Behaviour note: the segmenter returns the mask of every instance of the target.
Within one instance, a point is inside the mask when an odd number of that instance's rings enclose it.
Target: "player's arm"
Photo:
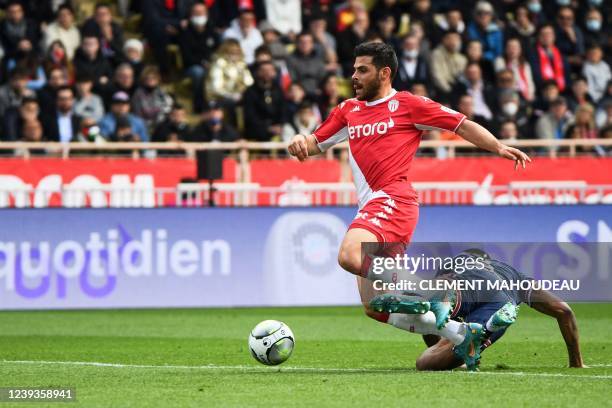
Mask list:
[[[531,292],[529,305],[536,310],[542,313],[550,316],[556,318],[562,335],[566,343],[569,359],[569,366],[579,368],[585,367],[580,350],[579,339],[579,335],[576,318],[573,311],[570,306],[551,293],[544,290],[535,290]]]
[[[485,128],[479,124],[466,118],[460,125],[456,131],[459,136],[480,148],[489,151],[507,159],[515,161],[515,169],[520,165],[525,169],[526,163],[531,162],[529,156],[520,150],[503,144],[492,134]]]
[[[296,157],[299,161],[303,161],[310,156],[316,155],[321,153],[318,143],[314,135],[304,135],[298,134],[293,137],[288,147],[288,151],[292,156]]]

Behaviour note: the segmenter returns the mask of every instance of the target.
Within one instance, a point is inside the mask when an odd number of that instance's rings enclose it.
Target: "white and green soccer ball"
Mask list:
[[[274,320],[265,320],[256,325],[250,333],[248,342],[251,355],[259,362],[266,365],[277,365],[282,363],[290,357],[294,348],[295,343],[295,339],[292,331],[285,323]]]

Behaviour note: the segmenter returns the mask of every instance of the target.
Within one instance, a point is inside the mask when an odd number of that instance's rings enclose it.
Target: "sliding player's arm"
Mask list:
[[[313,156],[321,153],[321,149],[319,148],[318,143],[314,135],[303,135],[299,134],[293,137],[288,147],[288,151],[291,155],[296,157],[299,161],[303,161],[310,156]]]
[[[460,125],[456,131],[459,136],[480,148],[489,151],[507,159],[515,161],[515,170],[520,165],[524,168],[526,167],[526,163],[531,162],[529,156],[520,150],[503,144],[492,134],[485,128],[479,124],[466,118]]]
[[[569,366],[579,368],[585,367],[580,350],[577,322],[573,311],[570,306],[551,293],[543,290],[535,290],[531,292],[528,304],[537,311],[550,316],[556,318],[562,335],[566,343],[569,359]]]

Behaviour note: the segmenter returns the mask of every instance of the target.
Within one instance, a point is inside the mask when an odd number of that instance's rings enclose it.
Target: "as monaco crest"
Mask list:
[[[393,99],[394,100],[389,101],[388,106],[388,108],[390,112],[394,112],[398,109],[399,105],[399,103],[397,100]]]

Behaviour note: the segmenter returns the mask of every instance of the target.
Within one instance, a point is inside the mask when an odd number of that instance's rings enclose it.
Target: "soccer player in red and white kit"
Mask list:
[[[435,333],[472,352],[479,349],[477,336],[470,336],[472,329],[464,324],[452,321],[440,328],[431,312],[421,315],[402,315],[376,312],[369,307],[369,301],[374,293],[371,282],[381,277],[371,275],[367,263],[368,259],[362,255],[362,243],[409,243],[417,223],[419,211],[416,193],[409,182],[408,171],[419,145],[423,131],[436,129],[453,132],[477,146],[511,160],[524,168],[530,158],[519,150],[502,144],[486,129],[457,112],[426,98],[394,90],[391,84],[399,64],[393,48],[387,44],[370,42],[358,45],[355,49],[354,72],[352,82],[356,97],[343,102],[333,110],[326,121],[312,135],[296,135],[289,144],[288,152],[301,161],[325,151],[333,145],[349,140],[349,159],[358,196],[359,210],[344,238],[338,256],[339,264],[346,270],[358,276],[360,294],[368,316],[406,330],[427,334]]]

